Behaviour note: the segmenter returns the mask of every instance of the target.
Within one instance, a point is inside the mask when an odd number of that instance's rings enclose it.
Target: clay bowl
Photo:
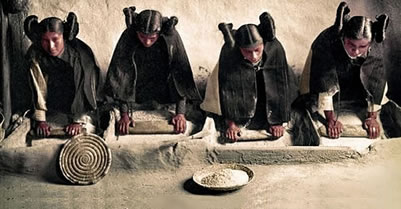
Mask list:
[[[195,183],[204,188],[209,190],[216,191],[231,191],[239,189],[243,187],[249,183],[254,179],[254,174],[253,170],[243,165],[237,164],[220,164],[216,165],[212,165],[194,173],[193,178],[192,178]],[[205,182],[205,178],[210,178],[210,176],[221,172],[225,170],[227,171],[227,169],[232,170],[235,172],[241,171],[245,172],[248,176],[248,180],[245,182],[241,182],[237,184],[229,184],[225,185],[217,184],[209,184]]]

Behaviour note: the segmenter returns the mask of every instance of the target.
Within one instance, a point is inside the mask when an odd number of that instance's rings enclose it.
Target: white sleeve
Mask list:
[[[335,87],[334,89],[327,92],[325,92],[319,93],[318,98],[318,109],[320,113],[320,111],[329,110],[334,110],[333,101],[333,97],[338,91]]]
[[[32,80],[32,88],[37,97],[35,102],[34,100],[35,109],[33,115],[33,119],[37,121],[46,121],[46,113],[47,109],[46,105],[47,91],[47,83],[45,78],[43,75],[39,65],[38,62],[34,61],[33,62],[30,68],[30,72]]]
[[[383,96],[382,100],[380,104],[375,104],[369,101],[368,102],[368,110],[366,111],[371,112],[376,112],[380,110],[383,104],[387,103],[389,100],[386,95],[388,90],[388,86],[386,81],[384,92],[383,90]]]
[[[218,80],[219,68],[219,64],[217,64],[210,76],[208,78],[205,95],[203,102],[200,104],[200,108],[205,111],[213,113],[218,115],[222,115],[222,113],[220,105],[219,84]]]

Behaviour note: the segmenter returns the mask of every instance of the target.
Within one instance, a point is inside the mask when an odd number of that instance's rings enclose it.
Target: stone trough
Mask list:
[[[105,131],[104,138],[112,153],[112,162],[110,172],[119,170],[174,169],[184,165],[223,163],[262,164],[288,164],[311,163],[324,163],[352,159],[357,159],[367,154],[375,141],[364,138],[341,138],[337,140],[333,140],[322,137],[321,146],[315,147],[309,147],[291,146],[291,140],[288,134],[276,140],[264,140],[251,137],[235,143],[223,143],[219,142],[220,134],[216,131],[214,122],[211,118],[207,118],[201,130],[194,133],[187,132],[183,134],[142,134],[119,136],[114,135],[114,125]],[[19,173],[45,177],[50,179],[59,173],[57,167],[60,151],[68,138],[33,139],[29,144],[25,137],[29,130],[30,122],[27,118],[17,130],[3,141],[0,150],[0,172]],[[260,136],[264,133],[250,131],[248,135]]]

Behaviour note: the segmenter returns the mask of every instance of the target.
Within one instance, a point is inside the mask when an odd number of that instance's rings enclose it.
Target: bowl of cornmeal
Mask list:
[[[220,164],[216,165],[212,165],[194,173],[193,177],[193,181],[200,186],[207,189],[218,191],[230,191],[239,189],[251,182],[254,178],[254,174],[253,170],[243,165],[239,164]]]

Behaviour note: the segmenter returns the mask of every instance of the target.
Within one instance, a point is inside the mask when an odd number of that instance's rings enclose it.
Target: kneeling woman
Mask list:
[[[373,139],[379,137],[381,130],[378,120],[378,112],[387,99],[385,95],[387,83],[385,66],[383,62],[383,41],[385,37],[385,32],[388,22],[388,16],[384,14],[377,17],[375,22],[364,16],[349,16],[350,10],[345,2],[341,2],[337,10],[337,16],[335,24],[321,32],[312,45],[301,80],[301,93],[305,101],[304,105],[315,125],[319,118],[324,117],[323,123],[326,127],[327,137],[332,138],[339,138],[345,130],[343,126],[344,121],[338,119],[338,115],[357,115],[366,130],[368,137]],[[319,145],[320,134],[302,123],[296,123],[295,128],[299,130],[294,136],[297,145]]]
[[[89,132],[94,132],[94,126],[90,125],[93,117],[90,117],[90,112],[96,109],[96,89],[98,81],[99,69],[96,63],[92,50],[83,42],[76,37],[78,33],[78,26],[77,19],[74,13],[70,13],[65,22],[56,17],[50,17],[43,20],[39,23],[37,16],[29,16],[25,21],[25,32],[33,43],[26,54],[30,67],[29,71],[33,96],[34,110],[33,117],[35,130],[38,136],[43,137],[49,137],[52,128],[60,127],[64,129],[68,135],[76,135],[82,132],[83,127]]]
[[[232,24],[220,23],[219,28],[224,35],[225,43],[221,50],[218,64],[209,79],[206,89],[205,101],[201,104],[201,108],[215,116],[220,120],[225,120],[219,129],[222,129],[228,139],[234,142],[238,140],[242,127],[255,130],[267,130],[275,139],[283,136],[285,131],[284,124],[290,121],[291,104],[297,93],[297,89],[295,85],[295,77],[293,72],[288,65],[284,49],[275,35],[274,19],[266,12],[259,16],[260,21],[260,25],[248,24],[243,25],[237,30],[232,30]]]

